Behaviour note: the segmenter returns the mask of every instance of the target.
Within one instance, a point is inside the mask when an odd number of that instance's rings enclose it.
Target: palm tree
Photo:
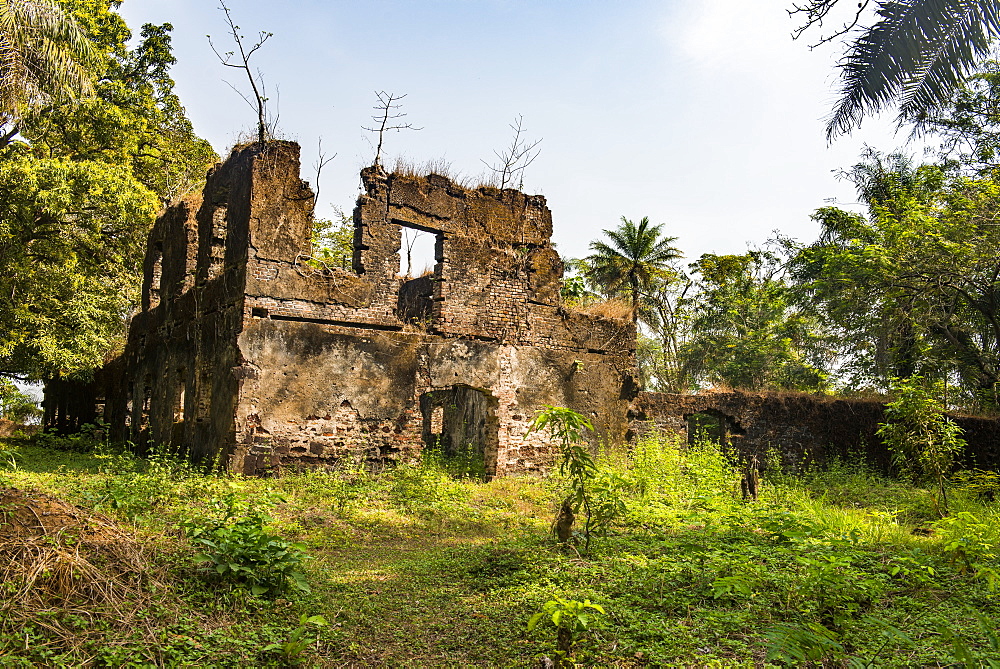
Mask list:
[[[610,242],[596,241],[591,243],[590,248],[594,253],[587,257],[589,268],[587,278],[602,289],[604,293],[611,296],[624,295],[630,298],[633,322],[638,320],[640,302],[643,294],[651,289],[667,270],[671,261],[681,257],[680,251],[671,245],[677,238],[661,236],[662,225],[652,225],[646,216],[637,225],[623,216],[621,226],[614,230],[602,230]]]
[[[934,109],[945,103],[974,67],[989,54],[992,43],[1000,34],[1000,0],[877,0],[876,7],[878,20],[850,43],[838,65],[841,79],[840,98],[829,117],[826,130],[828,140],[849,132],[867,115],[877,113],[894,103],[899,105],[899,123],[915,122],[919,125]],[[795,12],[805,12],[809,20],[795,35],[812,25],[821,24],[824,17],[839,0],[810,0],[804,5],[795,5]],[[854,22],[844,27],[836,36],[851,30],[870,0],[865,0],[859,6]]]
[[[91,41],[69,13],[53,0],[0,0],[0,124],[16,124],[27,107],[43,98],[74,97],[80,94],[89,94],[93,89],[89,67],[95,63],[97,56]],[[7,140],[16,133],[16,128],[11,128]]]

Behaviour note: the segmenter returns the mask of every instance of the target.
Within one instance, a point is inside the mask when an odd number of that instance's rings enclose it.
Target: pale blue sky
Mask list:
[[[806,240],[816,235],[808,215],[828,198],[852,203],[854,190],[832,173],[855,162],[864,142],[889,151],[903,140],[893,138],[890,124],[874,121],[827,148],[821,123],[832,99],[834,51],[812,50],[788,36],[794,25],[783,1],[681,0],[598,2],[551,0],[295,1],[231,0],[231,10],[248,37],[263,29],[275,33],[256,58],[280,115],[280,130],[303,145],[303,177],[311,181],[318,136],[327,151],[339,154],[323,173],[320,214],[335,204],[350,210],[358,191],[357,170],[371,162],[374,151],[364,130],[378,89],[408,95],[404,102],[409,121],[423,130],[389,135],[385,151],[391,157],[400,153],[417,162],[445,158],[456,172],[478,175],[494,150],[509,140],[508,124],[520,113],[531,138],[543,138],[541,155],[525,175],[525,190],[545,195],[554,214],[555,238],[563,255],[586,255],[588,243],[625,216],[661,222],[690,260],[705,252],[739,252],[770,237],[774,230]],[[222,80],[241,86],[240,72],[222,67],[209,48],[205,34],[228,46],[223,16],[213,0],[126,0],[120,10],[136,33],[143,22],[173,23],[177,89],[197,130],[222,153],[254,123],[254,113]]]

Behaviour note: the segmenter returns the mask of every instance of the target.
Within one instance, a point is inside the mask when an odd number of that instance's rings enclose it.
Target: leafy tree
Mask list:
[[[944,395],[945,389],[942,381],[932,382],[917,376],[908,379],[895,379],[892,385],[892,394],[897,398],[887,404],[886,411],[887,422],[880,425],[878,433],[893,454],[895,462],[901,472],[917,480],[930,480],[937,486],[939,494],[938,508],[943,516],[948,512],[945,483],[956,459],[967,445],[961,438],[962,429],[945,416],[940,398]]]
[[[21,391],[8,379],[0,377],[0,417],[16,422],[21,423],[41,415],[41,411],[36,402],[29,396]]]
[[[994,176],[1000,167],[1000,62],[988,61],[955,92],[949,104],[914,119],[916,132],[935,135],[942,140],[939,157],[942,164],[967,176]]]
[[[640,310],[640,321],[650,333],[649,337],[640,331],[638,335],[637,354],[643,386],[651,390],[666,392],[683,393],[695,387],[696,381],[684,359],[684,350],[692,335],[692,324],[695,289],[694,280],[676,268],[665,270],[649,290],[643,294]]]
[[[37,378],[88,373],[120,344],[126,320],[137,302],[143,244],[160,202],[196,186],[216,157],[209,144],[195,135],[173,90],[168,71],[174,60],[170,52],[169,24],[143,26],[140,43],[129,49],[130,31],[120,16],[111,10],[120,3],[110,0],[63,0],[62,6],[73,14],[99,56],[90,71],[96,82],[92,96],[73,102],[54,96],[33,98],[19,120],[20,137],[0,150],[0,290],[5,297],[0,303],[0,375]]]
[[[698,382],[753,390],[771,387],[792,389],[819,390],[828,386],[827,376],[821,367],[825,350],[822,340],[815,333],[815,324],[807,314],[795,308],[790,289],[781,276],[781,263],[776,255],[763,251],[751,251],[742,255],[705,254],[691,266],[698,277],[698,293],[692,306],[691,337],[682,350],[687,370]]]
[[[339,208],[335,208],[335,219],[314,219],[312,235],[312,259],[318,266],[330,268],[337,268],[349,271],[352,269],[353,255],[354,229],[353,218],[345,213]]]
[[[98,55],[92,44],[70,13],[53,0],[0,0],[0,126],[3,130],[1,145],[8,143],[17,133],[17,124],[26,109],[44,99],[64,100],[93,91],[91,66]]]
[[[190,190],[203,180],[206,172],[218,159],[208,142],[197,137],[173,88],[168,69],[176,62],[170,51],[170,24],[142,26],[141,40],[133,50],[127,47],[132,34],[119,15],[109,9],[118,3],[83,0],[63,0],[70,6],[103,56],[94,95],[74,104],[56,101],[38,105],[24,119],[21,131],[36,157],[62,157],[116,164],[127,169],[144,186],[158,195],[165,202]]]
[[[81,372],[98,366],[124,332],[124,322],[136,301],[141,266],[141,246],[158,205],[154,195],[117,166],[94,161],[72,161],[64,158],[36,159],[23,154],[0,159],[0,295],[0,373],[40,378]]]
[[[877,18],[850,40],[838,65],[841,81],[840,96],[827,123],[827,136],[831,139],[856,127],[864,117],[898,103],[900,124],[942,106],[977,64],[989,55],[991,46],[1000,33],[1000,0],[861,0],[853,19],[832,35],[820,38],[822,43],[853,31],[861,23],[864,11],[873,4]],[[814,25],[821,25],[840,0],[808,0],[793,6],[792,14],[805,14],[805,23],[796,32],[796,37]]]
[[[823,317],[838,331],[846,347],[845,366],[857,384],[867,382],[884,388],[891,378],[906,378],[920,373],[937,377],[954,373],[969,406],[996,406],[1000,382],[1000,232],[994,222],[1000,208],[1000,184],[990,179],[944,176],[940,168],[932,166],[913,168],[900,164],[884,173],[869,164],[859,173],[880,183],[861,180],[859,189],[869,202],[869,218],[831,208],[819,209],[814,217],[823,226],[819,241],[798,251],[791,263],[791,273]]]
[[[638,321],[643,292],[650,290],[669,268],[671,262],[681,256],[680,251],[671,245],[677,238],[662,236],[662,225],[652,225],[647,217],[643,217],[638,225],[622,216],[622,224],[616,229],[603,231],[609,242],[597,241],[591,243],[590,248],[594,253],[586,258],[589,266],[588,278],[592,283],[600,287],[607,296],[625,296],[631,302],[633,321]]]

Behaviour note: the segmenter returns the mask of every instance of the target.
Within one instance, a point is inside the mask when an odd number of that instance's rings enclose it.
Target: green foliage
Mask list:
[[[559,661],[559,625],[570,626],[572,613],[552,622],[559,601],[615,605],[604,614],[583,607],[589,631],[578,630],[571,646],[572,661],[589,666],[674,666],[697,661],[706,665],[750,667],[755,663],[860,667],[985,666],[998,655],[993,643],[1000,609],[985,568],[997,568],[997,505],[972,494],[953,494],[954,515],[938,523],[924,490],[880,475],[851,460],[795,474],[769,471],[761,481],[758,501],[743,502],[738,491],[739,472],[715,446],[649,433],[632,447],[593,453],[591,486],[603,479],[627,510],[585,557],[553,546],[548,536],[551,504],[565,496],[566,477],[499,477],[489,482],[448,476],[432,459],[401,468],[372,473],[360,461],[344,462],[334,471],[285,471],[280,478],[154,474],[162,491],[151,511],[134,515],[137,534],[151,546],[150,597],[134,603],[138,625],[108,627],[101,609],[89,608],[69,637],[55,636],[48,625],[72,613],[57,612],[7,634],[0,625],[0,654],[14,666],[147,663],[156,665],[251,666],[298,662],[304,665],[382,665],[527,666],[536,663],[539,650]],[[232,495],[251,508],[279,493],[286,502],[268,509],[274,519],[264,532],[306,544],[316,567],[310,570],[311,595],[289,598],[254,597],[244,588],[216,588],[191,570],[190,547],[174,530],[177,518],[221,519],[226,510],[206,507],[204,500]],[[121,455],[67,453],[20,444],[17,470],[3,471],[5,485],[37,489],[91,505],[112,477],[118,487],[152,469],[175,466]],[[99,507],[117,518],[130,515],[106,499]],[[407,486],[425,501],[404,505]],[[153,493],[153,484],[142,483],[133,498]],[[532,633],[526,633],[525,621],[541,611]],[[313,615],[323,615],[329,626],[307,624]],[[595,507],[601,495],[591,487]]]
[[[997,633],[995,622],[980,614],[976,616],[978,625],[987,643],[984,645],[970,644],[969,640],[963,635],[945,625],[940,626],[939,632],[942,636],[951,646],[951,659],[955,661],[955,666],[961,666],[970,669],[978,669],[984,667],[991,669],[1000,669],[1000,637]]]
[[[129,49],[131,34],[121,17],[111,10],[117,3],[101,0],[64,0],[61,4],[74,15],[97,55],[89,65],[95,84],[92,95],[72,102],[61,96],[42,96],[19,118],[19,138],[0,147],[0,292],[8,297],[0,305],[0,374],[16,374],[31,378],[84,377],[121,346],[126,318],[137,305],[143,244],[161,201],[183,194],[201,181],[216,157],[208,143],[196,137],[173,90],[168,71],[174,60],[170,52],[170,24],[144,26],[138,44]]]
[[[88,160],[36,159],[20,153],[0,161],[0,249],[0,291],[9,298],[0,303],[0,371],[18,372],[35,377],[76,374],[99,365],[124,332],[124,318],[138,298],[141,246],[156,208],[156,199],[127,173],[112,165]]]
[[[822,390],[828,387],[827,375],[823,368],[828,351],[819,335],[817,323],[794,305],[791,292],[781,276],[781,265],[777,256],[766,251],[751,251],[742,255],[725,255],[705,254],[691,267],[699,277],[698,294],[693,298],[690,340],[684,346],[681,353],[691,376],[701,383],[748,389],[776,388],[806,390]]]
[[[310,590],[300,566],[306,558],[304,545],[267,532],[266,526],[274,520],[264,511],[234,493],[230,493],[220,498],[213,498],[209,504],[209,513],[201,517],[190,518],[180,523],[186,535],[202,552],[195,557],[197,561],[209,563],[208,571],[224,580],[247,585],[253,595],[278,594],[286,592],[290,588],[307,594]],[[267,502],[272,505],[281,498],[272,497]]]
[[[806,663],[824,660],[832,655],[836,656],[843,654],[843,645],[837,641],[837,634],[816,621],[804,624],[780,624],[772,627],[765,633],[768,641],[767,659],[778,661],[791,666],[801,666]]]
[[[884,155],[871,150],[847,173],[869,210],[869,218],[830,207],[820,209],[812,217],[822,225],[820,238],[811,245],[794,249],[789,271],[802,291],[802,303],[822,316],[838,339],[845,356],[845,375],[853,386],[888,387],[891,378],[956,376],[960,381],[951,402],[982,409],[997,406],[1000,371],[997,366],[997,306],[994,299],[1000,231],[993,223],[1000,201],[1000,185],[992,178],[968,178],[934,165],[914,165],[911,158],[900,154]]]
[[[92,91],[92,74],[89,69],[97,55],[90,41],[65,8],[54,0],[1,0],[0,5],[0,42],[3,46],[3,57],[0,63],[0,127],[5,135],[0,146],[7,143],[16,131],[16,124],[32,104],[38,104],[40,99],[55,99],[66,100]]]
[[[995,3],[984,1],[879,0],[875,5],[877,19],[869,23],[866,17],[860,23],[866,27],[853,34],[837,63],[840,73],[840,97],[827,120],[826,133],[828,141],[857,127],[865,117],[898,105],[900,125],[911,120],[918,122],[948,103],[950,97],[979,62],[991,55],[991,48],[1000,34],[1000,13]],[[827,14],[836,1],[811,0],[795,7],[794,11],[806,13],[808,21],[796,34],[813,25],[823,25]],[[851,32],[856,22],[823,41]],[[861,17],[868,3],[858,5],[857,17]]]
[[[962,511],[938,521],[936,525],[942,532],[943,550],[957,567],[960,573],[970,573],[986,581],[990,591],[995,591],[1000,585],[1000,531],[995,527],[974,514],[966,511]]]
[[[584,436],[584,430],[593,430],[591,423],[582,415],[568,408],[548,406],[536,415],[531,426],[531,431],[547,430],[558,443],[559,453],[558,472],[568,479],[570,494],[566,501],[575,513],[584,512],[585,520],[583,531],[585,553],[589,548],[591,536],[594,531],[606,526],[625,512],[625,506],[618,494],[624,483],[620,478],[606,472],[600,475]]]
[[[313,266],[322,269],[339,269],[352,272],[353,260],[354,226],[353,217],[345,213],[340,208],[334,208],[336,219],[317,219],[313,220],[312,239],[312,256],[310,262]]]
[[[81,426],[78,432],[67,434],[60,434],[56,428],[49,428],[35,434],[32,439],[35,445],[49,449],[79,453],[89,453],[107,446],[107,437],[106,426],[99,420],[93,424],[88,423]]]
[[[311,615],[301,614],[299,621],[299,625],[292,631],[287,640],[281,643],[271,643],[264,648],[264,652],[275,652],[288,662],[297,662],[302,653],[308,645],[316,641],[316,634],[308,635],[310,628],[324,627],[328,624],[323,615]]]
[[[84,493],[84,498],[95,508],[111,511],[118,515],[134,521],[144,516],[156,513],[176,499],[193,500],[210,496],[214,481],[201,469],[188,460],[158,449],[145,458],[139,458],[126,451],[114,451],[106,443],[96,446],[101,464],[98,470],[103,476],[92,489]],[[76,437],[86,443],[86,430]],[[102,438],[106,438],[102,429],[95,429]],[[96,437],[91,437],[92,444]]]
[[[408,511],[431,515],[455,506],[466,500],[468,495],[467,490],[455,481],[451,473],[446,470],[440,452],[428,451],[419,462],[401,464],[394,469],[388,482],[388,498],[394,506]]]
[[[170,24],[142,26],[137,44],[129,49],[132,33],[119,15],[111,10],[114,2],[88,0],[63,0],[73,11],[102,55],[94,73],[97,81],[94,94],[72,105],[57,101],[36,107],[23,121],[22,134],[35,157],[62,157],[116,165],[164,201],[183,195],[203,181],[206,170],[216,162],[218,157],[207,142],[197,137],[173,88],[168,69],[176,62],[171,52]]]
[[[557,633],[556,651],[558,659],[557,667],[575,667],[573,660],[574,650],[582,635],[592,628],[594,614],[606,615],[604,608],[588,599],[580,601],[556,597],[544,604],[528,621],[527,628],[529,632],[534,631],[540,622],[555,628]]]
[[[587,257],[587,279],[608,296],[624,296],[631,302],[634,321],[639,318],[639,308],[643,293],[651,289],[663,273],[667,271],[672,261],[680,257],[680,252],[671,245],[677,238],[662,235],[662,225],[653,225],[646,216],[637,224],[622,216],[622,224],[616,229],[603,231],[609,242],[597,241],[590,243],[593,254]]]
[[[995,500],[1000,494],[1000,473],[977,469],[958,471],[950,477],[950,485],[954,491],[966,494],[981,500]]]
[[[24,423],[31,419],[36,419],[41,416],[42,412],[37,403],[28,395],[22,392],[9,380],[0,376],[0,417],[18,423]]]
[[[895,463],[901,472],[918,480],[932,480],[937,486],[941,496],[940,503],[942,512],[947,514],[946,481],[956,459],[963,451],[966,444],[960,437],[962,430],[945,415],[939,399],[944,393],[943,382],[931,382],[918,376],[907,379],[895,380],[892,391],[897,398],[886,405],[886,423],[881,424],[877,432],[893,455]]]

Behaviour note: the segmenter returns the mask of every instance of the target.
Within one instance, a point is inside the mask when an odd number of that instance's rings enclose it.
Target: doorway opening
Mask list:
[[[439,453],[448,469],[454,474],[490,480],[496,475],[499,431],[496,415],[498,400],[485,391],[467,385],[459,384],[451,388],[432,391],[423,394],[420,399],[420,407],[423,418],[423,440],[426,448]]]

